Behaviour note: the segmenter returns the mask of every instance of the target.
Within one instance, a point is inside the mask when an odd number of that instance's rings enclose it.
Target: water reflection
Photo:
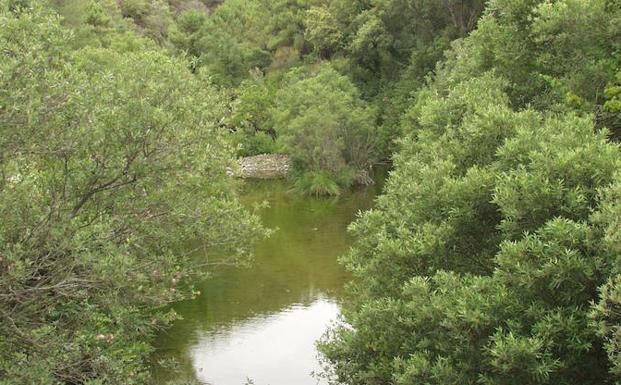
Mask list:
[[[198,342],[189,349],[196,378],[207,384],[244,384],[247,379],[251,379],[255,384],[300,384],[319,384],[318,380],[312,377],[311,373],[319,371],[314,343],[323,333],[329,322],[336,319],[339,311],[337,303],[327,299],[319,299],[309,305],[294,305],[275,314],[252,318],[236,324],[225,330],[219,329],[199,332]]]
[[[325,330],[326,325],[338,315],[338,304],[347,275],[335,259],[346,252],[351,242],[346,229],[358,211],[368,209],[379,189],[378,185],[333,199],[316,199],[287,193],[287,183],[278,181],[260,181],[247,184],[243,197],[248,205],[266,200],[270,203],[270,207],[259,212],[266,226],[279,229],[272,237],[256,245],[254,265],[249,269],[223,268],[214,272],[214,276],[197,287],[203,294],[195,300],[177,303],[174,308],[184,319],[177,322],[158,338],[155,359],[174,358],[181,364],[181,371],[173,373],[156,365],[154,371],[159,383],[169,379],[193,378],[215,385],[243,385],[248,377],[257,385],[314,385],[318,382],[309,373],[317,368],[315,341]]]

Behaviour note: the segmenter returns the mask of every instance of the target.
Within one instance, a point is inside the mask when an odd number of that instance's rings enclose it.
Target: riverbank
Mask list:
[[[229,170],[230,175],[244,179],[283,179],[288,176],[291,166],[290,156],[284,154],[260,154],[260,155],[238,158],[238,171]],[[365,169],[358,172],[355,178],[355,184],[365,186],[373,184],[374,182],[368,170]]]

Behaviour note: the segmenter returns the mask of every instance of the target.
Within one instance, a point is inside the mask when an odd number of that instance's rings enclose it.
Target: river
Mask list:
[[[248,205],[267,200],[270,206],[258,211],[265,225],[276,230],[272,236],[256,245],[254,262],[250,268],[223,268],[213,272],[213,276],[198,285],[201,295],[196,299],[177,303],[172,308],[184,318],[157,337],[155,361],[173,357],[180,364],[175,372],[155,364],[155,376],[161,382],[171,379],[197,379],[201,383],[215,385],[307,385],[324,384],[323,380],[311,374],[320,372],[315,342],[338,316],[343,287],[349,276],[337,262],[337,257],[345,253],[352,242],[346,230],[358,211],[370,208],[374,197],[380,189],[380,184],[348,193],[336,198],[314,198],[290,193],[286,181],[245,181],[241,200]]]

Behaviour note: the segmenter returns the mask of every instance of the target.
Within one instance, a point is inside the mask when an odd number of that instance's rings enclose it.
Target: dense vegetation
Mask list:
[[[206,253],[225,249],[233,263],[247,260],[252,240],[264,233],[256,218],[242,209],[226,169],[233,162],[232,151],[218,126],[225,107],[223,95],[200,77],[190,73],[185,62],[161,53],[153,44],[124,33],[105,37],[94,33],[91,37],[110,38],[110,47],[69,48],[74,37],[47,8],[28,9],[0,1],[0,219],[0,384],[143,384],[150,378],[147,363],[152,335],[175,317],[162,309],[163,304],[195,295],[188,281],[205,271],[206,259],[179,252],[190,241],[201,240]]]
[[[407,1],[227,0],[208,17],[200,11],[181,12],[170,37],[175,52],[190,56],[193,70],[207,69],[215,82],[229,90],[233,100],[228,128],[235,133],[240,156],[269,152],[285,152],[293,157],[295,171],[292,176],[297,187],[304,191],[317,194],[335,194],[355,183],[367,183],[366,171],[377,159],[388,159],[394,148],[394,140],[398,135],[397,123],[414,86],[420,84],[453,38],[465,35],[472,28],[483,7],[480,0],[464,5],[443,1]]]
[[[336,382],[355,384],[621,384],[621,204],[621,154],[617,141],[621,136],[621,2],[614,0],[283,0],[85,0],[57,1],[0,0],[0,328],[0,384],[84,384],[149,383],[148,359],[152,334],[175,318],[162,305],[194,294],[189,280],[205,262],[177,251],[191,240],[201,239],[205,254],[224,249],[235,263],[246,261],[251,241],[265,233],[260,224],[237,203],[234,182],[225,175],[235,156],[284,151],[292,157],[294,186],[311,194],[337,194],[356,183],[368,183],[365,171],[378,160],[393,160],[394,168],[376,208],[364,214],[350,227],[357,241],[343,262],[354,275],[343,317],[349,325],[332,329],[320,345]]]
[[[354,248],[343,261],[356,276],[345,318],[350,325],[333,329],[321,346],[339,381],[350,384],[621,384],[619,353],[619,271],[620,255],[619,200],[621,153],[613,138],[620,136],[617,75],[621,58],[621,4],[613,1],[496,1],[489,1],[476,29],[466,38],[455,41],[424,87],[416,91],[401,120],[402,137],[388,185],[376,208],[362,215],[351,228],[358,239]]]

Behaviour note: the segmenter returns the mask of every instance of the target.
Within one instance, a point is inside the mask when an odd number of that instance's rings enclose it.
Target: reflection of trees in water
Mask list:
[[[347,225],[354,219],[357,212],[369,208],[379,186],[374,186],[349,193],[335,198],[319,199],[290,194],[286,181],[258,181],[247,184],[242,200],[249,206],[267,199],[271,207],[259,210],[264,225],[278,229],[270,238],[257,245],[255,263],[249,268],[221,267],[214,271],[214,276],[197,287],[203,293],[197,299],[176,304],[174,308],[184,319],[175,323],[174,327],[159,337],[158,346],[163,350],[156,357],[176,357],[180,362],[182,372],[192,378],[193,370],[187,351],[196,341],[198,333],[218,328],[219,332],[229,329],[241,321],[257,317],[267,317],[295,304],[309,305],[319,297],[339,298],[347,274],[336,262],[336,257],[346,252],[350,244],[350,240],[346,233]]]

